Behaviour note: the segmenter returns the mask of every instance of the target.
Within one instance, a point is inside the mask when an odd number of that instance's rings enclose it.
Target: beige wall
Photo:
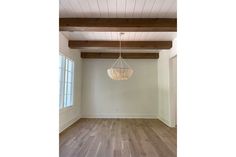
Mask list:
[[[68,48],[68,41],[60,32],[59,36],[59,40],[60,44],[59,46],[60,50],[59,51],[64,55],[70,58],[74,61],[75,65],[74,82],[74,99],[73,106],[68,108],[61,109],[59,115],[60,113],[59,120],[59,130],[60,132],[72,124],[80,118],[81,108],[81,74],[82,76],[81,67],[82,66],[81,63],[80,52],[77,50],[72,50]]]
[[[129,80],[123,81],[114,81],[109,78],[107,74],[107,70],[112,64],[116,60],[110,59],[83,59],[83,92],[82,103],[83,101],[82,109],[83,117],[113,118],[117,117],[122,118],[157,118],[157,105],[158,101],[157,96],[157,60],[146,59],[134,60],[125,60],[130,64],[134,70],[134,74]]]

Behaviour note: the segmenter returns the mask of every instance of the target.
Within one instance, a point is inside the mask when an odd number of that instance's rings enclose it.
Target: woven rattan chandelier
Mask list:
[[[133,72],[133,70],[128,64],[121,56],[121,39],[123,34],[124,36],[124,33],[120,33],[120,51],[118,59],[117,59],[111,67],[112,68],[107,69],[108,76],[112,79],[115,80],[127,80],[132,76]]]

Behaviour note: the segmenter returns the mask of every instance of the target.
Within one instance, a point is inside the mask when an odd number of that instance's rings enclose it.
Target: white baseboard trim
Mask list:
[[[73,119],[69,121],[61,126],[60,125],[59,132],[60,133],[73,124],[81,118],[81,116],[77,116],[79,117],[76,117]]]
[[[176,127],[172,125],[171,122],[170,122],[163,118],[159,116],[156,117],[165,124],[170,127]]]
[[[82,118],[128,118],[126,119],[130,118],[139,119],[137,118],[144,119],[157,119],[157,116],[155,115],[130,115],[126,114],[128,115],[119,114],[113,115],[115,114],[94,114],[96,115],[92,114],[94,115],[90,114],[85,114],[80,117]]]

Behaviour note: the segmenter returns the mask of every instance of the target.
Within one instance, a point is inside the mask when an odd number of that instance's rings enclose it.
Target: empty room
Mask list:
[[[137,157],[141,156],[150,157],[176,157],[177,155],[177,80],[177,12],[176,10],[177,4],[176,0],[60,0],[59,7],[59,114],[59,143],[60,157]]]
[[[236,157],[235,145],[236,137],[236,104],[235,93],[236,85],[235,64],[235,48],[236,24],[235,20],[236,11],[234,1],[176,0],[71,0],[47,1],[18,0],[14,1],[0,1],[1,30],[1,83],[0,88],[1,102],[0,117],[1,123],[0,146],[0,157],[129,157]]]

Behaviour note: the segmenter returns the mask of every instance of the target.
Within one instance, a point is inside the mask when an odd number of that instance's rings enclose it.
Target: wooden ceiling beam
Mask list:
[[[106,31],[119,32],[176,32],[177,30],[177,19],[175,18],[60,18],[59,21],[59,30],[62,31],[102,31],[102,32]]]
[[[81,58],[88,59],[115,59],[119,57],[119,53],[115,53],[101,52],[81,52]],[[121,54],[122,58],[127,59],[158,59],[159,57],[159,53],[123,53]]]
[[[127,49],[164,49],[170,49],[172,46],[172,41],[122,41],[122,48]],[[68,46],[73,49],[91,48],[115,48],[119,47],[119,41],[79,41],[71,40],[68,42]]]

